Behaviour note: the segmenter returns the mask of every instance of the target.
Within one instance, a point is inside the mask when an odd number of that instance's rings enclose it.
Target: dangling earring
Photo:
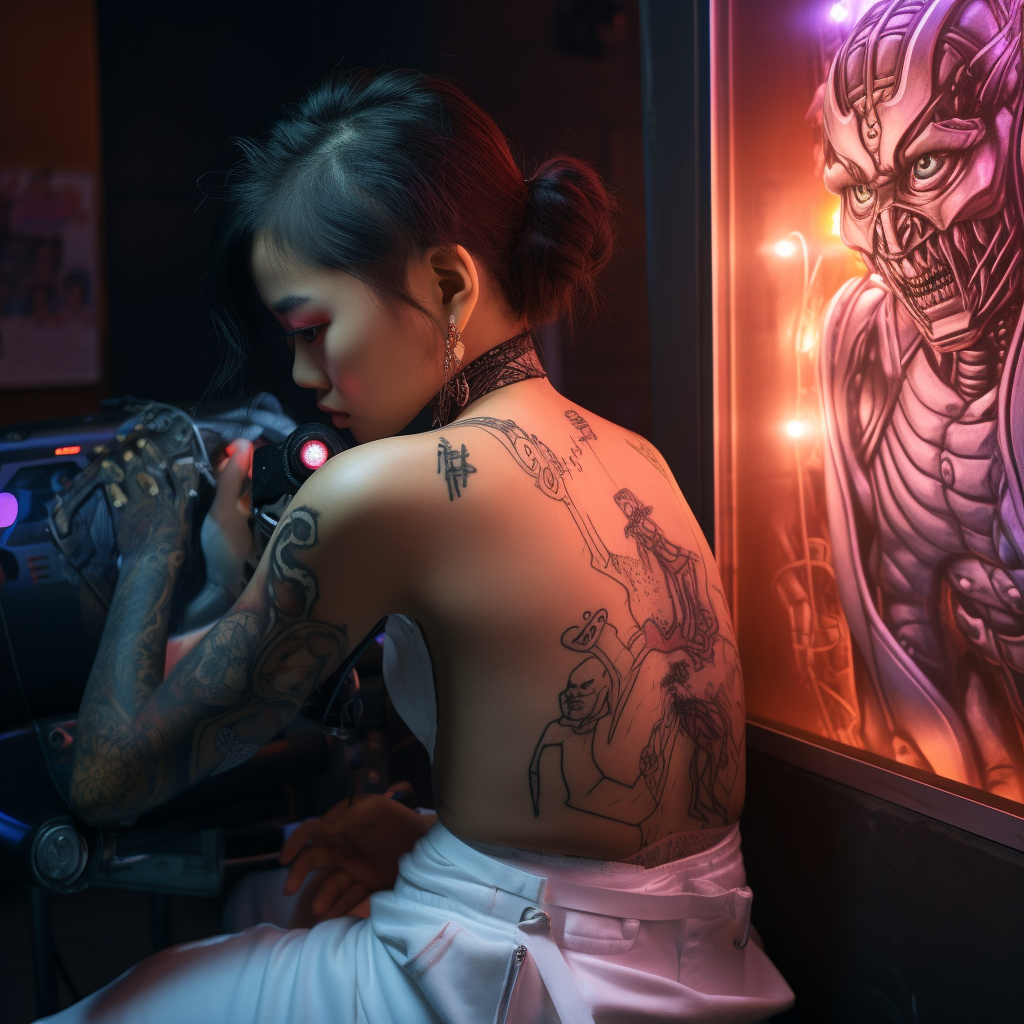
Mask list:
[[[456,325],[456,319],[454,315],[450,315],[449,319],[446,346],[446,357],[450,352],[451,359],[454,365],[454,370],[457,370],[461,364],[465,350],[465,345],[461,341],[461,334]]]
[[[464,406],[468,397],[468,388],[463,380],[457,384],[455,380],[465,352],[465,346],[461,339],[461,332],[457,329],[455,315],[450,315],[445,343],[443,369],[443,382],[435,402],[434,419],[440,427],[446,425],[453,402],[463,398],[457,404]],[[462,394],[463,386],[466,393],[464,399]]]

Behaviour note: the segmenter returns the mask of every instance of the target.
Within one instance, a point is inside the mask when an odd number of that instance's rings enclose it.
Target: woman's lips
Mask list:
[[[318,403],[317,407],[321,412],[330,416],[332,423],[336,426],[342,427],[346,426],[350,416],[348,413],[337,411],[324,406]]]

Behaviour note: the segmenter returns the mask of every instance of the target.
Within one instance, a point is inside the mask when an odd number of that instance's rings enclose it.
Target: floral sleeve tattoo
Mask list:
[[[271,545],[261,591],[218,623],[160,685],[175,574],[167,569],[168,549],[156,542],[128,566],[112,603],[102,643],[79,715],[79,738],[72,784],[72,802],[98,816],[129,816],[165,800],[197,780],[228,769],[247,759],[298,712],[310,692],[341,665],[349,649],[346,629],[309,616],[319,591],[310,556],[318,544],[318,512],[305,506],[288,511]]]

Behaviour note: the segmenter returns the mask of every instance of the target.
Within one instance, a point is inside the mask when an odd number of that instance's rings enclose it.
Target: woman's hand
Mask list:
[[[134,446],[109,455],[101,464],[114,463],[114,470],[121,470],[105,485],[112,509],[114,529],[122,560],[130,560],[155,548],[166,558],[168,566],[180,566],[185,558],[200,481],[200,471],[192,459],[182,459],[168,466],[156,444],[143,438]]]
[[[236,600],[243,589],[243,572],[246,560],[254,553],[253,535],[249,525],[248,495],[253,445],[245,439],[237,439],[227,448],[231,454],[216,468],[216,491],[212,504],[203,521],[200,532],[200,543],[205,563],[207,585],[216,584]],[[168,637],[164,669],[164,678],[203,638],[214,623],[210,622],[187,633]]]
[[[317,921],[340,917],[353,911],[373,892],[392,888],[397,877],[399,858],[411,849],[436,821],[435,816],[421,814],[384,795],[369,795],[350,805],[346,801],[337,805],[320,818],[303,823],[289,838],[280,854],[281,864],[292,864],[284,889],[286,895],[295,895],[311,871],[322,872],[310,909]]]
[[[243,506],[242,497],[248,489],[253,450],[253,444],[243,439],[235,439],[228,448],[230,455],[218,466],[216,493],[211,507],[202,524],[200,539],[206,565],[207,580],[218,584],[237,598],[243,588],[242,577],[244,564],[254,553],[253,535],[248,523],[249,515],[247,500]]]

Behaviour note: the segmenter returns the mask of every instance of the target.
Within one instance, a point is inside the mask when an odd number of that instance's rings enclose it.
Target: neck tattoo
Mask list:
[[[452,419],[453,405],[460,409],[470,402],[500,388],[529,379],[547,377],[535,347],[535,340],[532,329],[528,328],[521,333],[489,350],[462,368],[451,380],[448,387],[441,390],[432,401],[434,427],[445,426]]]

